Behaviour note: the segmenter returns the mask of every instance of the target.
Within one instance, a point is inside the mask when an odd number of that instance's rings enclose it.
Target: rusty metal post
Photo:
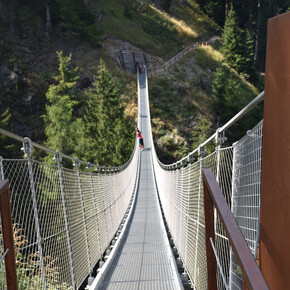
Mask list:
[[[17,290],[17,278],[15,258],[14,241],[13,234],[10,199],[9,188],[9,184],[8,180],[0,180],[0,209],[2,224],[3,241],[4,247],[4,253],[8,248],[8,252],[5,258],[6,282],[8,290]]]
[[[207,265],[208,287],[208,289],[215,290],[217,289],[216,272],[216,261],[214,253],[211,246],[210,237],[212,240],[214,244],[215,242],[214,217],[214,214],[213,203],[210,196],[208,189],[205,183],[205,181],[203,178],[204,200],[204,204],[205,226],[205,239],[206,247]]]
[[[208,190],[204,194],[210,194],[211,201],[215,206],[221,221],[224,229],[237,259],[239,265],[243,273],[244,280],[246,284],[249,289],[258,290],[269,290],[269,289],[253,256],[250,251],[248,246],[232,213],[216,181],[215,177],[210,169],[203,169],[203,178],[204,190]],[[208,289],[212,289],[209,286]]]
[[[261,270],[270,288],[274,290],[279,289],[289,289],[290,281],[289,268],[290,270],[290,250],[289,246],[290,236],[290,213],[289,209],[290,193],[290,114],[290,59],[289,55],[290,49],[290,12],[272,18],[268,20],[265,88],[264,107],[263,139],[262,156],[261,190],[260,233],[260,244],[259,253]]]

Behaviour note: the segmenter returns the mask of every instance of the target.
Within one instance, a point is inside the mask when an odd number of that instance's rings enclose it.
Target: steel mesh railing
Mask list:
[[[250,131],[248,131],[246,136],[234,144],[233,167],[232,194],[232,211],[251,252],[256,259],[257,255],[259,234],[260,204],[261,167],[262,149],[262,134],[263,122],[261,121],[257,126]],[[239,266],[233,252],[231,250],[230,277],[230,289],[243,289],[242,274]]]
[[[254,256],[254,246],[250,244],[257,242],[257,234],[253,235],[253,231],[257,232],[259,200],[260,171],[261,135],[261,125],[258,126],[232,147],[224,148],[217,147],[215,152],[206,157],[201,157],[195,163],[185,163],[174,169],[165,169],[159,161],[155,153],[153,159],[157,186],[161,202],[172,237],[192,283],[195,289],[207,289],[207,271],[205,245],[204,211],[203,204],[203,191],[201,177],[201,169],[210,168],[216,176],[229,207],[232,205],[234,214],[251,249]],[[222,277],[223,275],[228,284],[233,281],[232,277],[237,275],[237,270],[230,271],[233,265],[238,267],[231,252],[228,239],[217,214],[215,220],[215,246],[222,272],[217,267],[217,277],[218,289],[226,289]],[[235,151],[234,158],[245,158],[238,164],[248,169],[240,169],[233,159],[233,147]],[[237,213],[243,211],[244,217],[239,217]],[[247,201],[246,205],[242,202],[242,198]],[[244,174],[249,176],[240,176]]]
[[[221,146],[224,140],[224,132],[233,124],[260,102],[263,98],[263,92],[258,96],[227,123],[212,136],[186,157],[174,164],[165,165],[160,162],[153,146],[152,154],[156,183],[161,203],[168,226],[175,245],[181,258],[194,289],[207,289],[207,271],[205,241],[205,227],[203,201],[202,168],[210,168],[214,174],[222,190],[224,196],[230,208],[235,201],[232,197],[232,187],[236,188],[233,154],[233,148],[237,151],[238,145],[245,148],[240,150],[240,155],[255,154],[256,158],[261,152],[261,146],[260,139],[255,141],[250,145],[243,139],[233,147],[223,148]],[[229,242],[219,217],[215,213],[215,248],[220,265],[217,269],[217,281],[218,289],[227,289],[230,284],[232,273],[230,269],[233,263]],[[251,157],[246,157],[244,166],[254,169],[248,172],[249,174],[253,173],[253,177],[249,177],[242,186],[247,186],[251,184],[256,188],[249,188],[249,191],[254,190],[255,199],[259,193],[257,187],[259,187],[259,170],[256,163],[254,165]],[[216,139],[217,145],[215,152],[205,157],[206,153],[204,149],[206,145]],[[257,212],[257,203],[250,203],[246,210],[245,215],[251,219],[253,212]],[[192,162],[193,157],[197,152],[199,156],[198,161]],[[256,134],[257,130],[253,129],[250,134]],[[151,131],[151,142],[153,143],[152,129]],[[248,239],[247,232],[244,237]],[[259,139],[262,131],[259,131]],[[258,173],[254,172],[255,167]],[[248,231],[252,232],[254,230],[250,229]],[[251,149],[255,151],[250,153]]]
[[[77,160],[75,170],[62,167],[59,156],[56,155],[56,165],[47,164],[42,162],[36,161],[29,155],[27,159],[3,159],[0,165],[2,179],[9,179],[10,183],[12,215],[16,254],[18,285],[19,289],[75,289],[80,287],[88,275],[90,275],[97,263],[102,257],[118,229],[127,209],[137,181],[138,150],[134,150],[132,157],[128,163],[118,168],[98,168],[98,172],[94,172],[88,163],[88,170],[81,170]]]
[[[0,161],[0,177],[10,179],[12,215],[14,220],[14,230],[19,288],[30,289],[77,289],[92,271],[117,231],[128,206],[136,185],[138,160],[139,156],[136,147],[130,160],[124,166],[112,169],[100,168],[97,173],[93,173],[91,165],[87,164],[88,170],[81,170],[80,163],[75,159],[75,170],[62,167],[60,154],[55,155],[55,166],[34,160],[28,150],[27,159],[18,160],[6,159]],[[205,226],[203,201],[202,168],[209,168],[214,172],[227,202],[238,219],[242,217],[239,223],[251,249],[254,255],[257,247],[258,228],[257,227],[259,200],[261,137],[261,123],[232,147],[221,148],[222,132],[228,128],[229,124],[217,130],[216,137],[218,144],[215,151],[207,157],[203,149],[208,142],[214,140],[214,135],[185,158],[172,165],[164,165],[159,161],[153,143],[152,130],[151,132],[152,156],[156,183],[161,203],[170,232],[191,281],[195,289],[207,289],[207,272],[205,240]],[[224,275],[227,284],[232,287],[233,276],[238,272],[232,268],[236,263],[230,251],[229,243],[219,218],[215,214],[215,247],[221,267],[217,269],[218,290],[227,288],[222,279]],[[248,109],[244,109],[232,119],[235,123]],[[192,156],[198,152],[198,160],[194,162]],[[261,98],[250,103],[249,107],[254,106]],[[248,204],[241,203],[244,198]],[[248,217],[246,223],[244,217]]]
[[[174,170],[166,170],[161,167],[156,156],[153,159],[157,185],[158,190],[161,202],[169,228],[172,237],[192,283],[196,289],[207,289],[207,267],[206,262],[205,239],[203,196],[203,192],[201,176],[201,172],[202,168],[210,168],[216,173],[219,166],[221,186],[227,189],[225,193],[226,200],[230,201],[231,187],[227,181],[231,181],[232,155],[232,147],[220,149],[205,158],[201,157],[197,162],[187,164]],[[216,243],[217,251],[221,257],[221,263],[224,271],[228,274],[229,264],[229,249],[228,240],[220,224],[219,219],[216,222]],[[220,154],[220,164],[218,166],[217,161],[218,154]]]

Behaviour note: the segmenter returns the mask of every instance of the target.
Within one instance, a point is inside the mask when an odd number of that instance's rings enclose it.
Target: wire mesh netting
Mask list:
[[[155,169],[157,177],[157,183],[162,205],[168,222],[171,234],[178,249],[179,254],[183,261],[190,278],[196,289],[207,289],[207,271],[205,245],[204,211],[203,206],[203,192],[201,174],[201,168],[211,168],[216,174],[217,170],[217,153],[215,152],[210,155],[194,163],[173,171],[168,171],[161,168],[156,161]],[[224,161],[225,157],[220,158],[223,162],[220,169],[223,175],[224,168],[229,165]],[[231,148],[223,150],[222,154],[226,156],[231,154]],[[165,181],[170,179],[170,183]],[[222,238],[226,240],[225,236]]]
[[[11,201],[16,257],[18,284],[19,289],[72,289],[79,288],[98,262],[114,237],[125,214],[136,185],[138,160],[138,152],[136,149],[131,161],[117,171],[102,171],[98,173],[80,171],[77,166],[75,170],[64,168],[59,165],[53,165],[35,161],[31,158],[20,160],[3,159],[2,166],[2,179],[9,179],[10,183]],[[3,263],[1,263],[0,278],[2,282]],[[0,241],[1,253],[3,248]]]
[[[239,141],[234,145],[233,164],[232,209],[233,214],[237,222],[254,257],[257,258],[257,253],[259,234],[260,206],[261,165],[262,141],[262,132],[263,122],[261,121],[257,126],[250,131]],[[242,273],[233,252],[231,252],[230,275],[230,289],[243,289],[242,277]]]
[[[217,147],[216,151],[206,157],[200,157],[196,163],[189,163],[176,169],[165,168],[160,163],[155,152],[153,152],[154,166],[158,191],[170,232],[189,276],[194,289],[207,289],[207,273],[203,199],[202,168],[210,168],[216,177],[226,201],[233,212],[254,256],[257,245],[257,229],[259,218],[260,174],[262,123],[260,123],[249,133],[232,147],[224,148]],[[233,282],[233,276],[240,277],[241,272],[236,261],[231,252],[229,242],[219,217],[215,211],[215,248],[221,268],[217,267],[217,277],[218,289],[227,289]],[[239,287],[230,289],[241,289]]]

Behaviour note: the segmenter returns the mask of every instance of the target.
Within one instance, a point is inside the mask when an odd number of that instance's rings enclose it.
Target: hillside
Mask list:
[[[151,114],[153,125],[153,133],[159,158],[165,163],[169,163],[174,162],[197,147],[216,131],[216,129],[224,124],[235,114],[254,98],[258,94],[259,90],[235,71],[225,66],[229,73],[229,78],[233,78],[236,82],[232,92],[232,99],[227,103],[227,107],[222,116],[218,115],[216,106],[213,102],[212,95],[212,84],[215,74],[216,69],[224,63],[224,56],[213,46],[201,46],[188,54],[166,71],[156,77],[149,79],[149,91],[151,106]],[[229,145],[244,134],[249,126],[253,126],[262,119],[262,106],[259,106],[254,112],[248,115],[247,119],[240,121],[237,126],[227,132],[228,142]],[[207,149],[213,151],[213,147]]]
[[[102,58],[113,75],[121,84],[121,99],[125,109],[126,118],[134,125],[136,114],[136,75],[119,70],[115,57],[115,52],[120,49],[142,51],[146,53],[149,67],[162,64],[186,47],[196,41],[205,41],[214,36],[221,36],[222,30],[213,20],[216,16],[209,13],[209,7],[192,0],[133,1],[99,0],[73,1],[67,2],[52,0],[36,3],[32,0],[3,3],[0,7],[1,25],[0,84],[2,89],[0,93],[0,116],[8,109],[11,115],[10,121],[4,125],[17,134],[30,137],[34,140],[43,143],[46,139],[44,132],[45,125],[43,119],[46,112],[45,107],[48,103],[46,93],[51,85],[57,83],[54,79],[58,71],[58,63],[56,51],[63,51],[65,55],[72,54],[71,69],[79,67],[77,87],[85,94],[86,90],[82,85],[83,78],[91,78],[97,74],[97,68]],[[217,123],[222,124],[257,94],[259,90],[248,82],[248,77],[239,73],[228,65],[223,65],[226,58],[219,52],[220,43],[219,40],[214,47],[202,47],[193,51],[177,63],[168,71],[161,75],[153,77],[149,81],[154,132],[162,162],[172,162],[191,150],[216,129]],[[222,115],[212,94],[216,72],[220,67],[233,83],[233,90],[225,92],[229,95],[235,95],[235,99],[225,101]],[[263,80],[256,77],[255,84],[259,86],[260,91],[263,87]],[[210,18],[205,12],[214,17]]]
[[[12,115],[14,132],[18,134],[28,136],[37,141],[44,141],[42,116],[45,112],[46,99],[45,94],[50,84],[54,82],[53,77],[57,72],[58,65],[56,51],[63,50],[65,55],[72,54],[72,65],[79,68],[80,82],[83,77],[95,75],[100,58],[104,59],[112,72],[126,84],[136,80],[134,76],[120,72],[114,59],[113,50],[130,47],[137,47],[145,51],[151,60],[150,54],[157,56],[162,56],[161,62],[181,50],[183,46],[195,40],[208,37],[215,29],[214,23],[193,6],[185,6],[178,3],[172,5],[173,13],[169,15],[155,8],[152,4],[142,5],[140,1],[131,1],[129,6],[127,1],[108,0],[110,1],[88,1],[88,7],[82,6],[76,1],[72,1],[69,7],[64,6],[60,7],[55,1],[50,1],[51,26],[48,32],[44,4],[31,1],[21,1],[1,5],[1,24],[0,37],[1,41],[0,68],[0,81],[2,89],[0,95],[1,115],[8,107]],[[132,94],[126,88],[124,84],[124,94]],[[181,13],[186,19],[180,19]],[[197,17],[188,17],[193,14]]]

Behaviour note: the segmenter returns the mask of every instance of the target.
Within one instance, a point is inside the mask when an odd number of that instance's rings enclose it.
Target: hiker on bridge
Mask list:
[[[141,131],[137,128],[135,129],[137,137],[139,140],[139,146],[141,151],[145,150],[144,149],[144,143]]]
[[[136,63],[136,67],[138,70],[140,75],[142,72],[142,67],[137,61]]]

